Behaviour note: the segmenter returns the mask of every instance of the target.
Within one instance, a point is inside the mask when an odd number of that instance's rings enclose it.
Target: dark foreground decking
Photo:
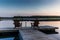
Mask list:
[[[36,30],[29,28],[21,28],[19,31],[23,39],[24,40],[57,40],[57,39],[50,37],[49,37],[45,34],[37,30]]]
[[[10,32],[14,31],[19,30],[19,39],[22,40],[58,40],[56,38],[48,36],[42,32],[29,27],[25,28],[27,27],[23,28],[25,27],[21,28],[17,28],[11,29],[0,29],[0,32]]]

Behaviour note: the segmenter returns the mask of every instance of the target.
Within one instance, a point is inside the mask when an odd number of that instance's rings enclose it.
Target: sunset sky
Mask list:
[[[60,0],[0,0],[0,16],[13,16],[18,15],[16,16],[25,15],[59,15],[60,17]]]

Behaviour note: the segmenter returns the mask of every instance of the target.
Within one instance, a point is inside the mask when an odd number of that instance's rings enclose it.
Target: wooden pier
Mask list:
[[[40,31],[29,28],[21,28],[19,31],[19,32],[21,35],[23,39],[24,40],[57,40],[57,39],[50,37],[49,37],[45,34]]]
[[[47,35],[40,31],[33,29],[35,28],[27,27],[21,27],[23,28],[19,28],[7,29],[0,29],[0,34],[2,32],[6,32],[4,33],[9,32],[19,31],[19,34],[20,40],[57,40],[57,39],[52,37],[48,37]],[[16,33],[16,35],[17,35],[17,34]]]

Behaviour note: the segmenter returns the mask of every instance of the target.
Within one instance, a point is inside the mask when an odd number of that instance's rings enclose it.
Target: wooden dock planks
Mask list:
[[[57,39],[50,37],[49,37],[45,34],[39,31],[32,29],[27,28],[23,28],[19,30],[20,33],[23,39],[24,40],[57,40]]]

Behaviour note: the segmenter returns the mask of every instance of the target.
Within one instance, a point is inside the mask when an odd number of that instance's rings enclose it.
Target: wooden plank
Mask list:
[[[46,30],[52,30],[55,29],[53,30],[58,29],[58,27],[46,26],[40,26],[38,27],[34,27],[35,29]]]

